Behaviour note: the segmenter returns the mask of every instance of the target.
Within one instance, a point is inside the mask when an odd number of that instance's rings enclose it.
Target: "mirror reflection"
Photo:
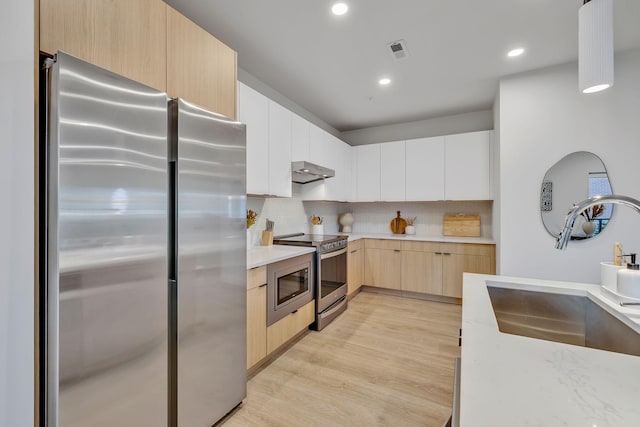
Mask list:
[[[542,183],[540,199],[540,208],[543,223],[546,229],[552,236],[557,237],[562,228],[567,212],[578,202],[597,195],[608,195],[613,194],[609,178],[604,164],[600,158],[593,153],[582,151],[569,154],[552,166],[546,173]],[[576,222],[571,236],[571,240],[580,240],[594,237],[603,231],[609,222],[613,213],[614,205],[610,204],[603,204],[594,206],[584,211]]]

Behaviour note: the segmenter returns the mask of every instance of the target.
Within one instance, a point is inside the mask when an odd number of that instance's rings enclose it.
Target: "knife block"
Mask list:
[[[264,246],[272,246],[273,244],[273,235],[274,237],[273,231],[269,231],[265,230],[262,232],[261,241],[261,245]]]

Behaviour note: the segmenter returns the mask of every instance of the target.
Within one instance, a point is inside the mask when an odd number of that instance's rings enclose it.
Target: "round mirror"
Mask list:
[[[581,151],[567,155],[550,168],[545,175],[541,188],[540,207],[542,220],[546,229],[552,236],[557,237],[564,225],[566,215],[574,204],[593,196],[613,194],[608,175],[604,164],[600,158],[593,153]],[[603,231],[610,220],[613,212],[614,204],[601,204],[585,210],[576,221],[571,236],[571,240],[580,240],[594,237]]]

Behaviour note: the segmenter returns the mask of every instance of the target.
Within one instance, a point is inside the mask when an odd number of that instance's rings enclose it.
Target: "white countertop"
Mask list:
[[[640,357],[518,336],[499,332],[486,286],[488,280],[492,285],[519,289],[586,296],[640,333],[640,308],[621,308],[602,293],[599,285],[594,285],[472,274],[465,273],[463,294],[461,390],[460,405],[461,427],[562,426],[607,427],[640,426]]]
[[[275,245],[271,246],[258,246],[248,249],[247,254],[247,269],[254,268],[290,258],[309,253],[315,252],[315,247],[290,246],[282,245]]]
[[[386,233],[338,233],[340,234],[349,236],[349,241],[356,241],[364,238],[409,241],[424,241],[450,243],[464,243],[487,244],[495,244],[495,240],[493,238],[483,237],[464,237],[442,236],[413,235]]]

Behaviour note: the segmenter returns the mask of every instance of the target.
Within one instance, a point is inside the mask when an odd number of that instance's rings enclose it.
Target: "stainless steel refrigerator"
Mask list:
[[[43,299],[44,311],[42,327],[46,333],[41,347],[44,364],[42,391],[47,426],[211,426],[246,397],[246,237],[245,126],[179,99],[170,101],[167,95],[60,52],[46,64],[46,159],[43,163],[45,182]]]

